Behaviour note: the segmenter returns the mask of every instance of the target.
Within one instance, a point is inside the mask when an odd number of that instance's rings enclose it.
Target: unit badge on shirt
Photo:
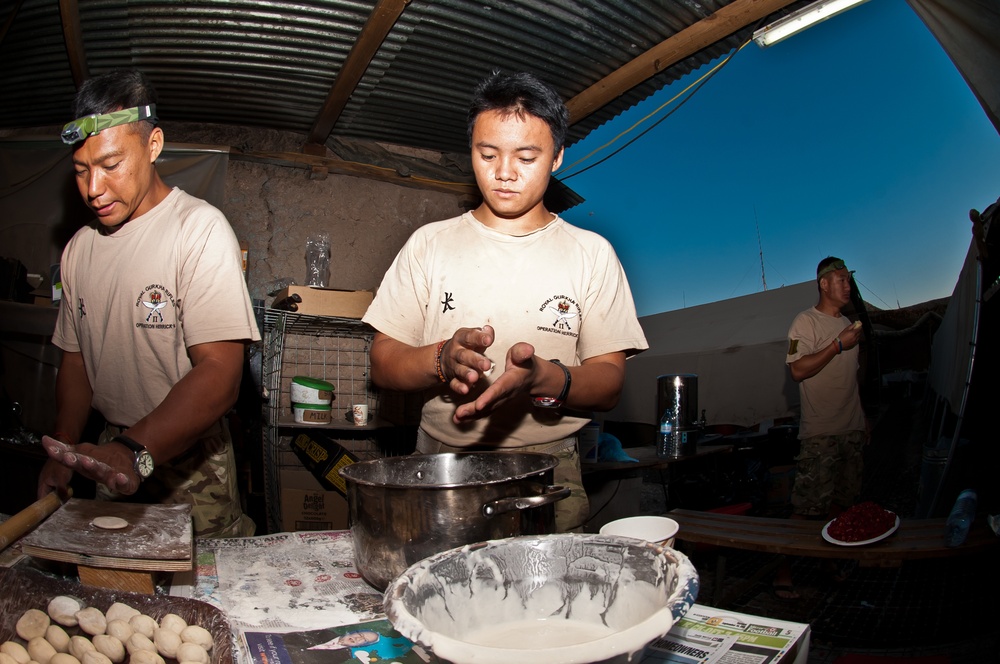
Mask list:
[[[140,310],[135,324],[137,328],[154,329],[171,329],[175,327],[174,322],[167,322],[165,317],[170,308],[174,306],[174,299],[170,291],[158,284],[153,284],[144,288],[136,300],[136,307]]]
[[[548,299],[540,305],[539,312],[550,316],[548,325],[539,325],[538,330],[547,330],[573,336],[579,336],[576,328],[581,315],[580,307],[573,299],[567,296],[560,295]]]

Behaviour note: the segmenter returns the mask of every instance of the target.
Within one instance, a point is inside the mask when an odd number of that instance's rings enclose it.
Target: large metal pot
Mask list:
[[[356,463],[341,469],[340,474],[346,481],[356,566],[367,582],[381,591],[411,565],[433,554],[466,544],[521,535],[549,534],[554,531],[554,503],[570,495],[570,489],[552,485],[553,469],[559,462],[553,455],[520,452],[472,452],[392,457]]]

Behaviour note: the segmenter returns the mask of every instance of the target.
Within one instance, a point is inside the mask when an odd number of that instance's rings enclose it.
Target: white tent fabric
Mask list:
[[[955,415],[962,416],[963,401],[971,378],[972,365],[975,361],[976,346],[994,341],[984,336],[979,327],[979,307],[984,299],[992,298],[990,279],[995,278],[995,267],[992,275],[982,273],[980,247],[985,245],[986,236],[1000,219],[1000,199],[986,208],[981,215],[983,229],[982,246],[973,236],[965,261],[941,324],[934,337],[931,366],[928,375],[928,383],[938,395],[945,399]]]
[[[995,0],[908,0],[909,5],[931,31],[962,75],[996,129],[1000,132],[1000,66],[1000,3]]]
[[[816,282],[810,281],[745,296],[639,318],[651,348],[627,361],[625,386],[618,406],[600,419],[615,421],[654,423],[658,421],[656,398],[658,376],[669,374],[694,374],[698,376],[698,409],[705,409],[707,424],[735,424],[747,426],[770,419],[797,414],[799,401],[797,385],[792,380],[784,362],[787,350],[787,331],[795,315],[818,301]]]
[[[946,399],[953,413],[960,416],[966,385],[970,377],[970,364],[975,340],[977,291],[979,286],[977,276],[978,252],[974,240],[970,245],[963,267],[939,328],[935,334],[932,349],[932,359],[928,374],[928,383],[938,395]]]

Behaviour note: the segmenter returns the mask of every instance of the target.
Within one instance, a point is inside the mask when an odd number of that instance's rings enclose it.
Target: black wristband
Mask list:
[[[563,371],[565,379],[564,385],[558,397],[532,397],[533,405],[546,408],[558,408],[563,404],[568,396],[572,379],[570,371],[557,359],[551,360],[551,362],[557,366]]]

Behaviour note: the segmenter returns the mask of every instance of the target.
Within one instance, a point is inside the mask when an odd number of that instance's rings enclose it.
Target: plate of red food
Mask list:
[[[898,529],[900,520],[896,514],[871,501],[867,501],[853,506],[825,525],[822,530],[822,537],[830,543],[842,546],[859,546],[874,543],[886,538]]]

